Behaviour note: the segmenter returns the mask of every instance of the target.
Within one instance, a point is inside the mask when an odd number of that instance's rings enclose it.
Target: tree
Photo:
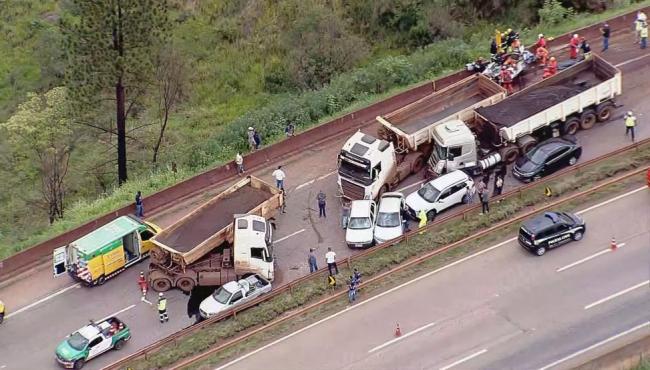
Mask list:
[[[67,90],[62,87],[57,87],[42,95],[30,93],[26,102],[20,105],[16,113],[6,122],[0,125],[6,131],[8,140],[12,147],[12,163],[23,175],[35,173],[40,178],[41,186],[42,203],[46,208],[50,224],[63,217],[65,194],[65,177],[68,172],[68,167],[74,140],[74,133],[72,127],[71,113],[67,103],[68,97]]]
[[[154,147],[152,162],[155,164],[168,122],[169,115],[183,97],[185,85],[187,80],[186,65],[181,55],[175,50],[171,48],[165,48],[160,52],[155,71],[157,92],[157,100],[158,116],[160,127],[157,141]]]
[[[143,94],[150,80],[153,69],[154,50],[166,39],[168,29],[167,0],[106,0],[100,1],[70,0],[72,16],[63,18],[62,25],[69,64],[66,77],[70,91],[84,109],[100,107],[102,101],[108,99],[115,102],[117,147],[118,177],[119,185],[127,180],[126,123],[129,114],[134,105]],[[108,91],[112,91],[114,98],[109,98]]]

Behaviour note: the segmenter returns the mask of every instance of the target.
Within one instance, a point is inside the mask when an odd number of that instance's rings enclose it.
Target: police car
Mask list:
[[[570,241],[577,241],[582,239],[586,230],[586,226],[584,220],[578,216],[567,212],[546,212],[523,223],[520,228],[518,240],[520,245],[531,252],[539,256],[544,255],[548,249],[554,248]]]

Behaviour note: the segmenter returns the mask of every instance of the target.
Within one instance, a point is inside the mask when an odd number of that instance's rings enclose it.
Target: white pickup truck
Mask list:
[[[259,275],[255,274],[247,277],[238,281],[232,281],[225,284],[220,287],[211,295],[202,302],[199,307],[201,317],[205,319],[216,315],[228,309],[242,304],[271,291],[272,287],[271,283]]]

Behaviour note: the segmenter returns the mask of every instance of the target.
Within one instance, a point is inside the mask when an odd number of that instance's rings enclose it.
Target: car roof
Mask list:
[[[371,200],[355,200],[351,202],[350,209],[350,217],[370,217],[370,208]]]
[[[140,229],[146,229],[145,225],[128,216],[122,216],[98,228],[79,239],[71,243],[80,252],[85,255],[90,255],[103,248],[112,248],[113,244],[122,245],[122,237]]]
[[[441,190],[459,182],[464,181],[468,181],[469,177],[466,173],[460,170],[455,171],[451,172],[436,178],[428,183],[432,185],[437,189]]]
[[[223,285],[223,288],[227,291],[231,293],[233,293],[239,291],[241,287],[240,288],[240,284],[236,281],[231,281]]]
[[[522,226],[527,230],[534,233],[539,232],[546,229],[555,224],[562,224],[566,222],[560,218],[561,212],[546,212],[537,216],[524,222]]]
[[[384,194],[381,198],[379,206],[379,212],[394,211],[399,211],[401,207],[401,203],[404,196],[400,196]]]
[[[91,324],[83,327],[78,330],[78,333],[82,335],[85,339],[91,340],[96,336],[99,334],[99,330],[96,325]]]

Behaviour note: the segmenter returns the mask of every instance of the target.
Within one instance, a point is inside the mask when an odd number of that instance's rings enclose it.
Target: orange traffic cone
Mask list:
[[[400,337],[401,335],[401,330],[398,322],[396,325],[395,333],[395,337]]]
[[[615,251],[618,247],[618,246],[616,242],[614,237],[612,237],[611,243],[610,247],[612,251]]]

